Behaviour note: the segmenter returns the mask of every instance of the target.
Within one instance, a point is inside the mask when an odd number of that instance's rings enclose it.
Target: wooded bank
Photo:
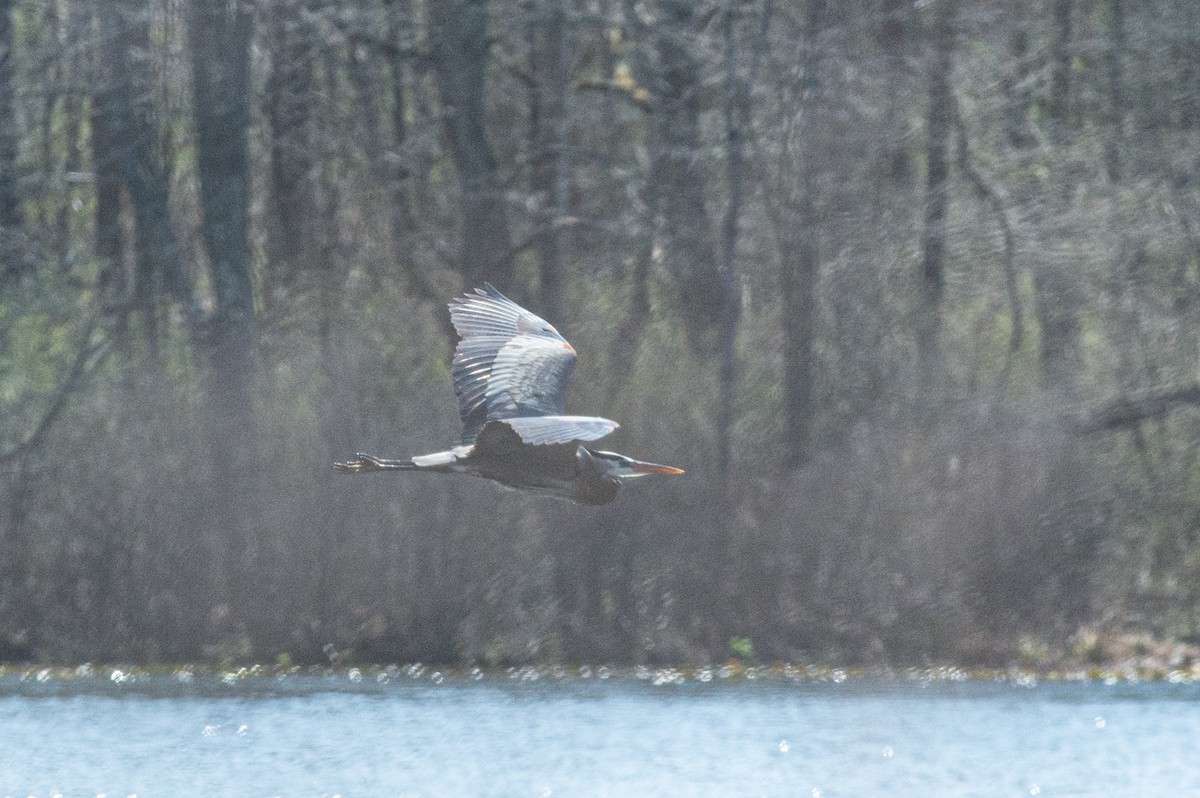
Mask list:
[[[731,638],[750,638],[761,659],[1002,662],[1030,638],[1067,642],[1082,629],[1195,638],[1200,586],[1196,363],[1200,350],[1200,9],[1190,0],[721,1],[639,0],[202,0],[0,0],[0,660],[323,659],[328,645],[367,660],[697,662],[727,657]],[[446,301],[486,279],[555,323],[581,354],[568,408],[622,422],[611,448],[688,469],[678,483],[638,486],[605,509],[574,508],[472,481],[386,475],[339,480],[329,464],[360,450],[399,456],[441,449],[456,436]]]

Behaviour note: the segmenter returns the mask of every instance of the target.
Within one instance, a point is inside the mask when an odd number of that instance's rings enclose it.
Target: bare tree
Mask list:
[[[1179,110],[1180,125],[1186,129],[1195,129],[1200,126],[1200,51],[1200,8],[1188,0],[1175,0],[1169,10],[1178,24],[1178,43],[1175,48],[1177,68],[1180,89]]]
[[[93,137],[92,148],[97,176],[96,232],[99,254],[105,259],[108,275],[105,281],[113,292],[122,327],[131,311],[140,312],[144,333],[153,341],[157,334],[154,316],[161,285],[179,302],[193,328],[200,323],[201,308],[186,270],[171,222],[169,174],[158,150],[159,131],[153,106],[153,66],[150,59],[149,4],[142,0],[116,0],[106,13],[95,13],[100,43],[100,76],[92,108]],[[126,187],[134,220],[136,263],[129,280],[122,262],[119,182]]]
[[[1123,120],[1125,111],[1124,102],[1124,74],[1123,63],[1126,47],[1126,29],[1124,0],[1109,0],[1109,26],[1106,58],[1109,114],[1109,130],[1105,144],[1105,158],[1109,179],[1115,183],[1121,180],[1123,172],[1122,151],[1124,144]]]
[[[998,85],[1004,105],[1004,128],[1009,145],[1015,148],[1026,148],[1035,143],[1029,125],[1029,112],[1032,101],[1031,82],[1030,78],[1033,62],[1030,51],[1029,36],[1029,24],[1026,20],[1025,2],[1016,6],[1011,29],[1007,36],[1006,60]]]
[[[508,219],[495,161],[487,138],[486,81],[489,52],[487,0],[446,0],[428,6],[432,55],[445,116],[444,123],[452,157],[458,173],[460,190],[461,273],[467,285],[477,285],[487,280],[508,291],[513,276]]]
[[[94,250],[101,263],[100,286],[107,296],[123,300],[127,291],[127,277],[123,258],[124,238],[120,223],[122,174],[116,155],[118,148],[115,128],[121,123],[110,118],[113,112],[109,107],[116,100],[107,95],[126,79],[126,69],[117,49],[124,46],[123,40],[107,41],[112,34],[103,26],[103,19],[96,18],[95,22],[100,43],[99,57],[95,59],[95,76],[100,87],[91,103],[89,143],[94,174],[95,199],[94,222],[95,235]],[[125,338],[122,312],[117,338],[120,343]]]
[[[270,236],[272,281],[264,301],[268,309],[274,305],[273,291],[283,291],[295,280],[313,272],[317,265],[313,260],[319,255],[314,233],[316,214],[314,195],[317,167],[309,122],[313,90],[312,72],[316,55],[314,44],[316,32],[305,15],[312,12],[310,0],[275,0],[267,9],[265,36],[271,59],[267,85],[267,112],[270,125],[269,155],[271,182]]]
[[[193,101],[204,243],[208,256],[215,303],[210,332],[210,345],[214,368],[214,396],[225,410],[244,417],[251,408],[250,380],[254,345],[254,310],[247,235],[249,203],[248,141],[250,97],[249,65],[253,18],[251,6],[240,1],[203,0],[189,4],[187,21],[192,54]]]
[[[1050,0],[1052,7],[1052,41],[1049,55],[1050,61],[1049,114],[1054,123],[1060,126],[1064,125],[1067,118],[1072,79],[1073,0]]]
[[[780,300],[785,312],[781,318],[785,343],[782,380],[788,468],[798,468],[811,458],[812,425],[815,414],[814,387],[816,348],[820,226],[817,214],[817,177],[819,166],[811,135],[822,100],[821,61],[821,38],[826,22],[826,0],[808,0],[804,20],[797,105],[793,113],[798,121],[793,135],[800,148],[799,163],[791,186],[776,188],[776,195],[785,199],[786,215],[776,212],[774,222],[776,239],[780,244]],[[781,153],[781,165],[792,157],[787,147]]]
[[[18,228],[21,224],[20,202],[17,186],[17,163],[19,135],[14,100],[16,59],[13,53],[13,34],[12,15],[15,4],[12,0],[0,0],[0,247],[2,247],[5,230]]]
[[[208,322],[207,427],[214,509],[211,558],[217,595],[239,610],[248,610],[245,590],[252,553],[244,516],[252,452],[243,445],[253,429],[252,383],[255,345],[255,323],[247,230],[249,203],[250,48],[253,29],[252,7],[242,1],[203,0],[188,5],[187,22],[192,59],[193,101],[203,238],[208,257],[215,304]]]
[[[427,297],[434,293],[424,279],[424,275],[415,260],[412,239],[415,224],[410,163],[405,150],[408,145],[410,100],[408,93],[408,59],[405,46],[406,38],[410,33],[407,20],[411,14],[409,3],[402,0],[386,0],[385,5],[389,14],[390,47],[387,52],[391,98],[390,119],[392,126],[393,167],[390,176],[391,212],[391,225],[398,256],[416,292]]]
[[[928,403],[942,384],[944,369],[942,347],[942,304],[945,287],[944,266],[947,229],[947,210],[949,198],[949,146],[953,113],[953,96],[950,84],[954,42],[953,29],[956,0],[948,0],[933,7],[929,43],[928,95],[926,121],[926,179],[921,247],[922,255],[916,330],[919,377],[921,381],[920,403]]]
[[[880,9],[875,13],[875,35],[887,80],[892,88],[884,99],[887,129],[892,133],[884,140],[879,176],[881,185],[889,183],[902,184],[911,180],[914,171],[912,155],[899,131],[903,128],[907,92],[902,89],[909,71],[909,51],[916,36],[910,32],[911,22],[917,15],[916,5],[902,0],[879,0]]]
[[[687,0],[660,0],[655,28],[655,43],[658,59],[654,98],[655,152],[652,178],[659,186],[657,191],[666,232],[665,257],[681,317],[689,333],[692,345],[702,352],[717,352],[717,333],[724,310],[724,292],[712,222],[706,203],[706,182],[701,159],[700,117],[704,75],[695,44],[699,22],[695,5]]]
[[[530,147],[532,162],[531,189],[533,194],[540,279],[541,310],[547,319],[565,320],[565,278],[561,250],[561,221],[566,217],[567,149],[566,106],[571,76],[570,39],[567,26],[568,0],[536,0],[530,23]]]
[[[737,249],[744,191],[745,163],[744,141],[751,114],[749,91],[738,71],[738,55],[734,3],[728,2],[722,10],[725,65],[725,100],[723,109],[729,203],[722,223],[721,240],[721,267],[723,302],[721,321],[721,352],[720,383],[717,418],[718,452],[718,473],[727,479],[732,457],[732,428],[736,375],[736,338],[740,310],[737,271]],[[754,80],[751,74],[746,80]]]

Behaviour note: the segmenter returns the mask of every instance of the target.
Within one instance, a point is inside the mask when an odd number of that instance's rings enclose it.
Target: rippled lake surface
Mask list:
[[[895,678],[813,678],[706,679],[649,673],[565,678],[534,672],[458,675],[396,670],[323,675],[255,676],[168,674],[133,678],[111,670],[62,679],[34,671],[0,676],[0,796],[31,796],[411,796],[802,796],[806,798],[925,796],[1200,796],[1200,684]]]

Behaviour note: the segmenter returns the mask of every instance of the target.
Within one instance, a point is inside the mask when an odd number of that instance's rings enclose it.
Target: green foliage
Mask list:
[[[55,386],[59,371],[56,367],[68,353],[70,329],[63,325],[55,324],[48,313],[29,313],[21,316],[14,320],[8,331],[8,355],[5,359],[7,368],[20,381],[16,381],[14,389],[38,393],[50,393]]]
[[[734,636],[729,639],[729,652],[731,657],[747,662],[753,662],[757,661],[757,657],[754,645],[749,637]]]

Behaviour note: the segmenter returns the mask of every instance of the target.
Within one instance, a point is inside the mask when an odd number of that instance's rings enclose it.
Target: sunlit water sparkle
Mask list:
[[[326,676],[285,675],[236,671],[207,675],[187,670],[154,676],[116,669],[80,669],[67,679],[46,670],[0,676],[0,797],[150,796],[807,796],[869,798],[873,796],[1107,796],[1200,795],[1200,687],[1197,683],[847,678],[723,678],[718,670],[630,672],[518,669],[497,674],[476,669],[460,674],[412,666],[368,672],[356,669]]]

